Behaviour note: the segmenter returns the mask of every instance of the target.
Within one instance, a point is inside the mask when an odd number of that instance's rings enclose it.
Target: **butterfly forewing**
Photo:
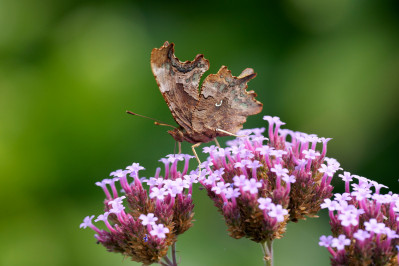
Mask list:
[[[209,68],[209,64],[208,60],[204,59],[202,55],[197,55],[193,61],[180,62],[174,55],[174,44],[166,42],[160,49],[154,48],[151,54],[151,64],[152,70],[158,84],[160,90],[176,122],[188,132],[190,132],[192,127],[191,123],[193,111],[194,111],[199,99],[199,95],[198,88],[201,76]]]

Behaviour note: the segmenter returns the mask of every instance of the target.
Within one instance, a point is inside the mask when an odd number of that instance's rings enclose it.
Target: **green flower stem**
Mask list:
[[[172,246],[172,253],[173,265],[176,266],[177,266],[176,253],[176,242],[174,242]]]
[[[163,260],[167,263],[161,262],[160,263],[161,265],[166,266],[174,266],[174,265],[167,255],[163,257]]]
[[[261,243],[262,250],[264,255],[265,266],[273,266],[273,249],[272,244],[273,246],[273,240],[268,240],[266,241]]]

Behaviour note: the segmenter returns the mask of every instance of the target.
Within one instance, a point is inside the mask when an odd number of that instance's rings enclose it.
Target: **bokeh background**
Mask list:
[[[253,67],[259,75],[249,84],[264,104],[263,113],[248,119],[245,128],[265,126],[262,115],[280,116],[287,128],[334,138],[329,144],[328,155],[337,159],[345,170],[382,182],[395,192],[399,191],[397,170],[399,145],[399,5],[397,1],[338,0],[330,1],[311,0],[255,1],[155,1],[0,0],[0,199],[2,203],[0,225],[0,265],[97,265],[138,265],[95,244],[92,231],[79,229],[83,216],[102,213],[103,192],[93,183],[107,177],[111,171],[139,162],[146,167],[143,176],[153,175],[159,159],[174,151],[174,141],[166,132],[167,128],[154,126],[152,121],[125,115],[127,109],[171,123],[173,119],[158,89],[150,68],[150,51],[167,40],[176,43],[176,55],[182,60],[192,60],[197,53],[203,53],[211,64],[210,73],[214,73],[224,64],[237,76],[246,67]],[[227,236],[224,223],[203,191],[194,192],[196,219],[195,226],[179,238],[178,248],[183,265],[262,265],[262,249],[247,239],[235,240]],[[289,224],[286,237],[275,242],[276,265],[329,265],[328,251],[318,246],[318,236],[330,233],[325,213],[321,212],[321,218]],[[338,178],[334,182],[337,192],[342,191],[342,184]],[[189,144],[183,144],[183,151],[190,153]]]

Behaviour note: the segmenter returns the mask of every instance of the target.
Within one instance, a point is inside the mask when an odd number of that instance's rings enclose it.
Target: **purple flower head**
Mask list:
[[[370,185],[371,180],[367,178],[361,176],[355,175],[352,176],[355,178],[359,181],[359,185],[368,185],[366,186],[371,187],[371,183]]]
[[[320,170],[319,168],[319,172],[324,173],[328,176],[331,177],[335,174],[336,170],[335,167],[329,166],[322,164]]]
[[[164,179],[159,177],[160,178],[151,177],[150,179],[146,180],[146,182],[148,185],[152,187],[153,186],[159,186],[163,184],[164,183]]]
[[[83,223],[80,224],[80,228],[84,228],[84,229],[93,225],[92,223],[92,219],[96,216],[93,215],[91,216],[86,216],[84,219]]]
[[[121,178],[122,177],[126,176],[129,172],[130,171],[124,170],[118,169],[120,170],[117,170],[113,172],[110,173],[110,176],[113,176]]]
[[[165,164],[169,164],[170,160],[167,158],[162,158],[158,161],[164,163]]]
[[[116,231],[109,222],[108,219],[110,212],[105,212],[105,213],[100,215],[96,218],[95,222],[102,221],[104,222],[108,230],[110,230],[111,233],[116,233]]]
[[[125,200],[126,196],[122,196],[117,198],[116,198],[108,202],[108,204],[112,206],[114,208],[118,208],[121,204],[122,206],[123,200],[124,198]]]
[[[162,239],[166,238],[166,234],[169,233],[169,229],[164,226],[163,224],[157,224],[159,225],[154,224],[156,225],[152,225],[152,230],[150,232],[151,235]]]
[[[100,182],[97,182],[94,184],[103,188],[107,186],[106,185],[111,183],[112,181],[112,179],[104,179]]]
[[[209,173],[210,175],[210,171],[203,169],[199,173],[199,169],[197,169],[195,170],[190,171],[190,176],[196,176],[196,179],[197,177],[198,181],[200,181],[204,180]]]
[[[351,226],[349,225],[357,226],[359,222],[358,220],[358,216],[356,212],[346,211],[348,212],[342,212],[342,213],[338,215],[338,219],[341,221],[341,225],[344,226]]]
[[[209,153],[207,154],[212,153],[218,148],[214,145],[208,147],[204,147],[203,149],[203,153]]]
[[[375,188],[375,190],[377,194],[379,193],[381,188],[388,188],[388,187],[382,184],[379,184],[379,183],[375,181],[371,181],[371,183]]]
[[[269,156],[274,149],[274,148],[267,145],[264,145],[261,147],[256,148],[256,152],[257,150],[260,154],[265,156]]]
[[[283,174],[282,180],[288,183],[295,183],[296,181],[296,177],[294,175],[290,175],[290,176],[286,174],[284,176]]]
[[[175,186],[181,188],[183,190],[185,188],[189,188],[191,183],[186,180],[179,177],[180,178],[176,178],[173,182],[175,183]]]
[[[332,158],[325,157],[325,161],[326,161],[328,166],[332,167],[335,171],[342,170],[342,167],[341,169],[340,164],[336,159]]]
[[[249,160],[250,159],[254,158],[255,156],[252,152],[252,150],[249,150],[245,148],[243,149],[241,149],[239,153],[240,158]]]
[[[340,174],[337,176],[341,177],[344,182],[351,182],[353,179],[352,175],[348,172],[346,171],[345,170],[344,174]]]
[[[251,161],[249,161],[246,166],[249,168],[257,170],[255,169],[257,169],[263,166],[259,161],[255,160]]]
[[[280,222],[284,221],[285,217],[284,216],[288,214],[288,211],[285,209],[280,205],[271,204],[270,207],[270,211],[268,213],[269,216],[277,219],[278,222]]]
[[[258,199],[259,207],[262,210],[271,210],[271,205],[273,204],[271,199],[269,198],[260,198]]]
[[[332,243],[333,237],[334,236],[327,236],[323,235],[320,237],[319,246],[330,247]]]
[[[203,182],[208,185],[212,185],[217,182],[221,179],[220,175],[213,173],[209,175],[208,178]]]
[[[302,153],[303,154],[305,159],[311,160],[315,160],[319,155],[320,157],[320,152],[316,151],[312,149],[308,150],[303,150]]]
[[[171,163],[173,163],[177,161],[181,161],[185,159],[184,158],[183,154],[170,154],[166,156],[168,161]]]
[[[365,228],[367,231],[372,232],[376,234],[381,234],[383,231],[384,233],[385,225],[384,223],[379,223],[374,217],[372,220],[371,218],[368,222],[364,222]]]
[[[257,181],[255,178],[251,178],[250,180],[245,180],[244,186],[242,187],[243,191],[247,191],[251,193],[252,194],[257,194],[260,187],[262,187],[262,183]]]
[[[272,173],[273,172],[278,176],[282,176],[289,173],[289,170],[282,167],[282,165],[278,164],[276,165],[272,168],[271,169]]]
[[[281,122],[280,118],[275,116],[276,117],[268,116],[264,116],[263,119],[264,120],[268,121],[270,123],[268,124],[284,125],[286,124],[283,122]]]
[[[199,174],[188,174],[190,175],[186,175],[183,177],[186,182],[190,183],[188,184],[198,183],[199,180],[197,179],[199,178],[198,175]]]
[[[215,187],[214,185],[212,188],[212,192],[213,191],[217,194],[225,193],[226,189],[231,185],[228,183],[227,184],[223,182],[218,182]]]
[[[163,200],[167,193],[166,189],[164,188],[153,187],[150,192],[150,195],[149,195],[151,199],[155,198],[159,200]]]
[[[98,216],[95,220],[95,222],[101,221],[106,222],[107,222],[109,214],[110,214],[109,212],[105,212],[105,213]]]
[[[345,201],[349,201],[353,198],[350,195],[350,193],[345,193],[341,194],[337,193],[333,195],[335,196],[334,200],[338,202]]]
[[[285,155],[289,153],[288,152],[283,150],[270,150],[270,154],[271,156],[275,156],[277,158],[282,158],[284,154]]]
[[[241,175],[239,176],[234,176],[233,178],[234,184],[236,187],[240,187],[244,186],[245,182],[247,181],[247,177],[245,175]]]
[[[359,229],[354,233],[353,237],[358,240],[360,241],[364,241],[370,237],[371,235],[368,231],[364,231],[364,230]]]
[[[245,160],[244,162],[240,161],[239,162],[235,162],[234,165],[235,168],[245,168],[246,166]]]
[[[213,171],[213,175],[214,175],[218,177],[222,177],[222,176],[224,173],[224,168],[219,168],[221,169],[217,169]]]
[[[317,135],[315,134],[310,134],[306,136],[307,142],[314,143],[320,142],[320,141]]]
[[[263,142],[264,141],[269,139],[265,137],[260,135],[256,135],[258,136],[253,136],[251,139],[252,141],[257,143],[261,145]]]
[[[239,197],[242,194],[240,193],[238,188],[233,188],[229,187],[224,191],[226,199],[230,199]]]
[[[102,188],[105,194],[107,199],[111,200],[112,198],[112,197],[107,187],[108,184],[111,184],[112,180],[110,179],[104,179],[100,182],[97,182],[94,184]]]
[[[324,203],[321,204],[321,208],[323,209],[328,208],[330,212],[331,211],[332,211],[340,209],[340,204],[336,201],[331,201],[330,199],[326,199],[325,198]]]
[[[353,184],[353,192],[350,194],[355,197],[357,201],[361,201],[364,199],[370,198],[372,196],[372,192],[368,187],[368,186]]]
[[[145,226],[148,225],[153,225],[157,224],[155,222],[159,219],[152,213],[150,213],[146,215],[142,214],[139,217],[140,220],[142,220],[141,224]]]
[[[118,170],[110,174],[117,178],[105,180],[95,183],[102,188],[106,194],[105,207],[105,213],[98,216],[95,221],[103,221],[106,226],[106,230],[100,230],[91,223],[94,216],[87,216],[79,227],[84,228],[89,227],[96,232],[95,239],[109,250],[122,253],[133,260],[147,265],[158,262],[167,254],[167,250],[177,240],[177,236],[188,230],[192,225],[193,214],[192,189],[192,183],[198,182],[198,172],[187,175],[189,160],[193,157],[190,155],[170,155],[160,160],[165,166],[164,176],[161,172],[161,168],[157,168],[153,177],[146,179],[138,177],[138,171],[145,169],[137,163],[128,166],[126,170]],[[128,183],[126,177],[129,172],[134,179],[133,183]],[[117,195],[120,190],[124,192],[122,196]],[[223,171],[219,169],[219,176],[223,175]],[[112,191],[112,196],[108,189],[108,184]],[[115,188],[120,185],[123,190]]]
[[[172,197],[176,197],[177,195],[181,195],[183,192],[183,188],[175,183],[174,184],[174,185],[170,187],[170,188],[166,190],[166,195],[171,195]]]
[[[334,238],[331,247],[326,247],[332,256],[331,260],[333,265],[351,264],[358,265],[369,265],[371,261],[377,265],[390,265],[397,263],[397,249],[396,249],[398,234],[399,214],[395,212],[398,195],[390,193],[386,194],[380,194],[380,189],[385,186],[363,177],[344,172],[341,177],[345,184],[345,193],[339,194],[334,194],[335,201],[326,199],[322,207],[329,208],[330,223]],[[372,187],[376,187],[373,194]],[[352,181],[359,182],[350,184]]]
[[[345,235],[340,235],[336,238],[333,238],[332,241],[331,246],[337,248],[337,250],[343,250],[345,247],[346,246],[350,245],[350,239],[347,239]]]
[[[374,194],[371,196],[371,200],[372,199],[377,203],[383,204],[384,203],[390,203],[391,201],[389,195]]]
[[[388,239],[392,239],[399,238],[399,235],[393,230],[389,228],[385,227],[385,229],[382,233],[386,235]]]
[[[199,180],[225,220],[231,235],[235,238],[247,237],[256,242],[263,242],[281,237],[288,221],[297,221],[308,216],[316,216],[324,199],[331,197],[332,186],[330,185],[332,176],[339,168],[339,164],[336,160],[327,158],[325,156],[328,139],[319,138],[315,135],[302,133],[280,128],[285,124],[277,117],[266,116],[263,118],[269,122],[268,136],[263,136],[264,129],[248,129],[239,131],[235,134],[246,135],[227,142],[227,147],[219,148],[211,146],[202,150],[209,155],[206,161],[213,164],[203,164],[202,168],[208,172],[206,178]],[[329,173],[325,175],[320,170],[322,164]],[[318,151],[317,143],[323,142],[323,149]],[[254,219],[254,217],[261,217],[264,219]]]
[[[130,172],[128,173],[133,173],[137,174],[139,172],[137,171],[144,170],[146,169],[138,164],[140,163],[134,163],[131,165],[126,167],[126,169]]]

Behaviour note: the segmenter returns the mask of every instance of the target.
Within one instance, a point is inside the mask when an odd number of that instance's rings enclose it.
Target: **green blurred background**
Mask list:
[[[253,67],[258,74],[249,87],[257,92],[259,100],[264,103],[263,113],[248,119],[245,128],[265,126],[262,115],[276,115],[287,123],[286,128],[333,138],[329,145],[328,156],[338,159],[344,169],[389,185],[391,190],[398,192],[397,173],[399,142],[399,45],[399,6],[398,1],[330,0],[239,1],[148,1],[0,0],[0,164],[1,174],[0,265],[137,265],[119,254],[109,253],[101,246],[95,244],[92,231],[79,229],[83,216],[102,213],[103,192],[94,183],[108,176],[110,172],[138,161],[147,168],[143,176],[151,176],[160,164],[156,161],[174,150],[174,141],[166,132],[166,128],[154,126],[151,121],[126,115],[127,109],[171,123],[173,119],[158,89],[150,68],[150,51],[167,40],[176,43],[176,54],[182,61],[192,60],[197,53],[203,53],[211,64],[210,73],[214,73],[224,64],[237,76],[245,67]],[[196,220],[194,227],[179,238],[178,249],[183,265],[262,265],[261,248],[246,239],[235,240],[227,236],[224,223],[203,191],[195,190]],[[317,246],[320,234],[329,234],[329,225],[324,212],[320,218],[289,225],[286,237],[275,242],[276,265],[329,265],[328,251]],[[343,190],[338,177],[335,181],[337,193]],[[190,153],[189,144],[183,144],[184,152]]]

